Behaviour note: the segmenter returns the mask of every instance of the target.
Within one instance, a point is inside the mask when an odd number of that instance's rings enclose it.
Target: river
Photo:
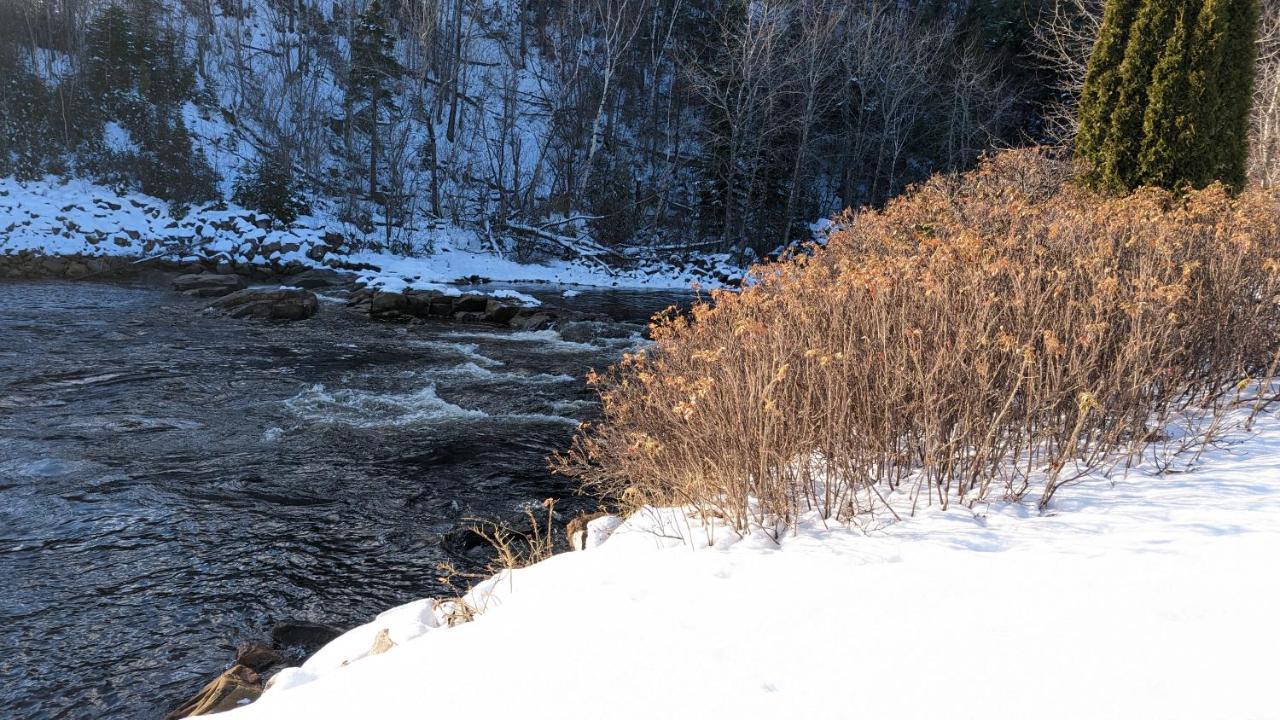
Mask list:
[[[437,567],[443,560],[474,567],[481,559],[450,541],[471,516],[507,515],[546,497],[571,498],[572,484],[546,471],[545,455],[565,445],[577,421],[592,417],[597,405],[581,379],[590,367],[604,367],[637,343],[644,318],[683,297],[672,293],[588,291],[566,298],[560,288],[525,289],[552,305],[608,314],[631,323],[585,323],[538,333],[453,324],[394,325],[371,322],[330,297],[312,321],[267,325],[198,311],[201,303],[148,285],[0,282],[0,578],[0,707],[7,718],[159,717],[226,666],[239,640],[264,636],[275,621],[309,620],[347,628],[401,602],[441,593]]]

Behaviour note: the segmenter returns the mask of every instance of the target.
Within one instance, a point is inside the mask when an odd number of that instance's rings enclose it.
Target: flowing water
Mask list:
[[[584,292],[569,299],[547,292],[543,300],[632,322],[574,324],[563,331],[517,332],[480,326],[379,324],[329,301],[313,321],[265,325],[199,312],[200,303],[156,288],[82,283],[0,283],[0,646],[0,714],[6,717],[158,717],[225,667],[238,640],[262,636],[275,621],[310,620],[344,627],[360,623],[392,605],[439,593],[437,563],[477,561],[450,541],[471,516],[506,515],[545,497],[571,497],[571,484],[546,472],[545,455],[564,446],[576,422],[597,410],[581,379],[589,367],[604,367],[637,342],[644,318],[683,297],[667,293]]]

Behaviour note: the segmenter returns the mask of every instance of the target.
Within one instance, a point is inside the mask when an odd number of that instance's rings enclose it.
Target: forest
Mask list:
[[[431,228],[470,228],[495,247],[522,252],[528,239],[572,251],[581,243],[616,253],[729,253],[744,263],[813,237],[814,223],[846,208],[875,207],[935,173],[967,170],[995,149],[1033,145],[1069,148],[1074,140],[1075,108],[1103,11],[1097,0],[921,0],[907,4],[875,0],[123,0],[5,0],[0,11],[0,172],[23,179],[72,174],[166,199],[178,216],[194,204],[228,201],[265,210],[284,221],[323,205],[373,247],[412,254],[431,252]],[[1280,180],[1280,14],[1273,0],[1263,3],[1248,173],[1264,186]]]

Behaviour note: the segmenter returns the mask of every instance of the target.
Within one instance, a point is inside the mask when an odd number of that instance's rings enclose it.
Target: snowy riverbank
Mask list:
[[[927,511],[878,529],[825,528],[811,520],[777,544],[762,534],[740,540],[721,533],[713,549],[693,550],[704,542],[682,514],[668,510],[639,513],[592,550],[562,555],[483,584],[470,597],[485,610],[475,621],[448,628],[430,599],[391,610],[336,640],[298,669],[286,670],[262,698],[232,715],[236,718],[417,717],[421,716],[666,718],[671,717],[1082,718],[1274,718],[1274,649],[1280,642],[1280,621],[1274,612],[1280,577],[1273,569],[1280,550],[1280,422],[1268,415],[1240,442],[1206,452],[1195,471],[1156,476],[1149,465],[1115,481],[1096,477],[1064,490],[1045,516],[1026,503]]]
[[[182,218],[173,218],[165,201],[136,193],[122,193],[82,180],[49,179],[27,182],[0,177],[0,259],[18,254],[86,258],[164,259],[184,263],[224,264],[238,269],[327,268],[351,271],[361,284],[392,291],[435,290],[459,281],[532,282],[635,289],[687,288],[694,283],[713,288],[740,275],[725,256],[708,256],[688,265],[635,261],[626,269],[611,268],[594,258],[517,262],[504,253],[496,252],[490,239],[444,223],[423,233],[417,241],[424,246],[412,255],[359,249],[365,237],[355,228],[322,211],[300,218],[286,228],[273,226],[267,216],[223,202],[191,208]]]

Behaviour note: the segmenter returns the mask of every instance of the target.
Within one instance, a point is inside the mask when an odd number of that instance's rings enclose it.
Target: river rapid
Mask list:
[[[565,298],[562,288],[519,288],[555,306],[608,314],[623,322],[581,322],[556,331],[520,332],[477,325],[376,323],[324,295],[318,317],[294,324],[264,324],[200,311],[201,303],[155,287],[86,283],[0,282],[0,578],[0,707],[7,718],[159,717],[226,666],[239,640],[263,637],[277,621],[308,620],[347,628],[403,601],[444,592],[437,578],[442,560],[474,568],[483,558],[455,538],[471,516],[505,516],[548,497],[564,498],[567,511],[575,506],[572,483],[547,472],[545,456],[565,446],[577,421],[593,418],[598,406],[582,379],[589,367],[602,368],[639,343],[644,320],[656,310],[689,299],[676,293],[587,291]]]

